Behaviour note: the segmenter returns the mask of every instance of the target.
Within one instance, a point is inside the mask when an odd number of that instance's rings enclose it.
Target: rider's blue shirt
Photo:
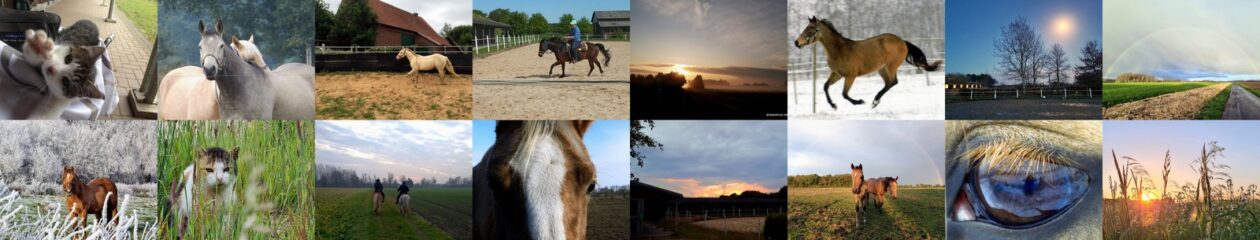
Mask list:
[[[581,41],[581,35],[580,28],[578,28],[574,27],[573,29],[572,27],[569,34],[574,37],[574,42],[576,43]]]

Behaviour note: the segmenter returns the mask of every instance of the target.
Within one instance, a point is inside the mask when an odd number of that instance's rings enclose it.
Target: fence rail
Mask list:
[[[1102,94],[1102,90],[1093,88],[1036,88],[1032,89],[946,89],[946,98],[952,100],[981,100],[1004,99],[1019,99],[1023,98],[1034,99],[1050,99],[1055,98],[1059,99],[1100,98]]]
[[[472,62],[473,54],[469,46],[321,46],[316,48],[315,67],[319,72],[365,71],[406,72],[411,70],[408,61],[397,59],[397,53],[404,48],[410,49],[420,55],[427,55],[439,53],[447,57],[451,62],[456,72],[462,74],[472,74],[473,69]]]
[[[524,45],[537,43],[543,39],[562,36],[558,34],[533,34],[531,35],[488,35],[478,38],[474,37],[473,53],[477,55],[496,52],[513,48]],[[630,40],[630,35],[627,33],[623,34],[604,34],[584,36],[584,41]]]
[[[335,54],[342,53],[346,54],[355,53],[396,53],[403,48],[407,48],[417,53],[424,55],[435,53],[447,54],[454,53],[471,53],[470,46],[455,46],[320,46],[316,48],[316,53],[323,54]]]

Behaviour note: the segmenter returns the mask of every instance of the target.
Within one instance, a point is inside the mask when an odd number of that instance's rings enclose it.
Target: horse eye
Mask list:
[[[595,189],[596,185],[597,184],[593,183],[589,185],[587,189],[587,194],[588,194],[592,193]]]
[[[1089,186],[1089,177],[1085,172],[1074,167],[1051,163],[1035,163],[1042,166],[1028,167],[995,166],[991,160],[985,159],[976,164],[967,175],[963,188],[970,204],[970,209],[976,210],[973,214],[976,219],[984,219],[1000,225],[1012,227],[1030,227],[1044,222],[1068,209],[1083,197]],[[1020,164],[1004,161],[1004,164]]]

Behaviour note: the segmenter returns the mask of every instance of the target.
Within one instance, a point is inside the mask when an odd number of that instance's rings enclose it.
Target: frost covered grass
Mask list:
[[[128,208],[133,204],[131,195],[125,195],[121,198],[118,215],[109,221],[101,222],[94,221],[94,216],[88,216],[88,222],[85,227],[79,228],[79,222],[69,214],[69,210],[64,209],[64,204],[53,204],[51,209],[36,207],[22,203],[22,196],[15,191],[10,191],[0,182],[0,209],[0,239],[153,239],[157,239],[157,226],[152,220],[144,221],[142,216],[153,213],[149,210]]]
[[[209,147],[240,148],[240,157],[237,161],[235,186],[237,202],[233,203],[213,205],[208,194],[194,186],[192,210],[184,237],[190,239],[314,239],[314,212],[313,189],[314,159],[314,130],[312,121],[167,121],[158,126],[160,134],[158,157],[159,198],[160,238],[173,239],[179,237],[180,226],[167,199],[170,194],[170,184],[179,178],[184,168],[195,161],[195,149]]]

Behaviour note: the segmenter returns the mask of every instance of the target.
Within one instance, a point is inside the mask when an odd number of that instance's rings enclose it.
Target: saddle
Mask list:
[[[579,55],[583,53],[586,49],[587,42],[583,42],[580,44],[578,44],[577,53],[578,51]],[[565,45],[566,46],[564,50],[566,52],[568,52],[573,45],[574,44],[570,43]]]

